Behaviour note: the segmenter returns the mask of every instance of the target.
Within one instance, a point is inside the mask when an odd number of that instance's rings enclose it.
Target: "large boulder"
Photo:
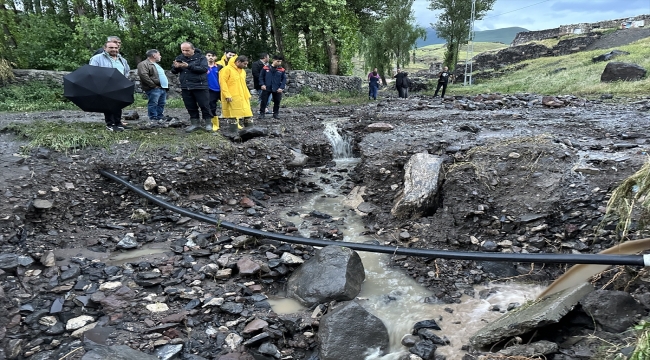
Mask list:
[[[586,296],[581,302],[584,311],[592,317],[597,324],[601,326],[604,331],[616,333],[620,333],[626,330],[638,321],[637,317],[645,315],[645,308],[639,303],[627,292],[619,291],[597,290]]]
[[[424,153],[417,153],[412,156],[405,166],[404,183],[404,188],[398,196],[396,201],[390,213],[398,218],[417,217],[432,214],[436,209],[439,204],[439,196],[438,192],[441,181],[440,172],[442,167],[443,161],[441,157]]]
[[[617,62],[609,62],[606,66],[601,76],[601,82],[610,82],[622,80],[623,81],[634,81],[641,80],[646,74],[646,69],[638,65],[629,63]]]
[[[333,300],[342,301],[352,300],[360,293],[362,283],[365,279],[365,271],[359,255],[351,249],[339,246],[328,246],[319,250],[316,255],[304,263],[292,274],[287,283],[287,296],[297,300],[306,306],[328,302]]]
[[[379,350],[383,355],[389,346],[389,335],[386,327],[381,320],[367,311],[362,306],[352,301],[340,304],[322,317],[318,334],[318,341],[320,345],[320,360],[365,359],[369,352]]]

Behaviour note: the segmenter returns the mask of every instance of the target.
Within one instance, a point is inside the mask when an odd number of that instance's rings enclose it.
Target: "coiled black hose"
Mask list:
[[[163,201],[150,193],[133,185],[117,175],[103,169],[98,172],[103,176],[125,186],[130,190],[154,203],[159,206],[188,217],[211,224],[217,224],[221,227],[244,234],[272,239],[289,243],[323,247],[332,245],[339,246],[344,246],[354,250],[388,254],[450,259],[485,261],[578,264],[623,265],[644,266],[650,265],[650,255],[620,255],[598,254],[551,254],[547,253],[533,254],[471,252],[426,249],[418,248],[402,248],[398,247],[305,238],[274,233],[236,225],[230,222],[218,220],[208,216],[190,211]]]

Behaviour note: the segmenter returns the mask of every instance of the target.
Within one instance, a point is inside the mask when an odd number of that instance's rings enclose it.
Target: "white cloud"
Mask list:
[[[507,27],[522,27],[532,30],[538,30],[554,28],[563,25],[594,22],[635,16],[645,14],[650,14],[650,1],[646,0],[550,0],[497,0],[491,11],[487,13],[484,19],[475,23],[477,30],[483,30]],[[429,1],[425,0],[415,0],[413,7],[417,23],[426,28],[437,21],[437,14],[428,9]]]

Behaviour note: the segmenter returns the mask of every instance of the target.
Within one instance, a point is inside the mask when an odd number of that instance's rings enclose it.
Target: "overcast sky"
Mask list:
[[[496,0],[492,10],[486,14],[484,19],[475,23],[476,30],[487,30],[508,27],[521,27],[531,30],[539,30],[553,28],[563,25],[595,22],[623,18],[650,13],[650,0]],[[428,9],[429,0],[415,0],[413,7],[417,23],[426,28],[437,21],[437,14]]]

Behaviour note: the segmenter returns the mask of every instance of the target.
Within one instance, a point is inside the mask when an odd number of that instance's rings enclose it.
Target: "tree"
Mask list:
[[[388,17],[377,24],[369,35],[365,37],[361,49],[366,64],[371,68],[377,67],[379,73],[382,78],[382,82],[386,85],[385,76],[386,72],[391,68],[391,63],[394,61],[397,67],[401,67],[410,63],[410,50],[414,49],[417,39],[426,37],[426,30],[422,27],[415,24],[415,19],[413,15],[412,6],[414,0],[402,1],[391,6]]]
[[[430,0],[429,10],[442,10],[437,22],[431,25],[436,31],[437,35],[447,41],[444,63],[453,72],[457,63],[459,50],[461,44],[465,44],[469,39],[470,23],[472,12],[472,0]],[[475,20],[479,20],[483,18],[488,11],[491,10],[493,5],[496,0],[475,0],[475,10],[474,14]]]

